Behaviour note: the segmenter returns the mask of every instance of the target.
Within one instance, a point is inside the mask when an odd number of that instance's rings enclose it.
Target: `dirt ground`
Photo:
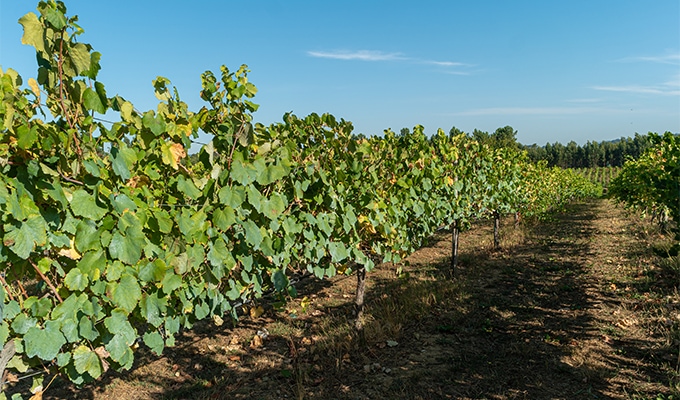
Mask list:
[[[680,380],[677,371],[680,352],[680,305],[678,264],[658,256],[670,240],[638,217],[631,216],[604,198],[572,205],[553,219],[514,230],[510,217],[503,229],[502,250],[492,250],[491,223],[479,224],[461,235],[460,265],[452,276],[449,267],[451,236],[443,233],[410,257],[398,276],[394,265],[381,265],[368,275],[364,346],[352,326],[355,276],[325,280],[305,279],[298,286],[299,296],[277,311],[265,303],[263,314],[256,307],[234,327],[203,323],[179,337],[178,344],[159,357],[139,348],[135,368],[123,373],[109,373],[95,384],[78,389],[58,379],[44,392],[44,398],[105,399],[642,399],[665,400],[680,398]]]

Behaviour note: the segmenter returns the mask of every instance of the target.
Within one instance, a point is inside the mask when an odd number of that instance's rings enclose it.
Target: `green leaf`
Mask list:
[[[80,307],[80,296],[87,298],[86,294],[79,295],[72,294],[66,298],[63,303],[58,304],[52,311],[52,317],[51,319],[56,321],[61,320],[69,320],[75,318],[76,313]]]
[[[68,56],[75,71],[76,75],[83,75],[90,71],[91,56],[88,48],[86,44],[81,43],[77,43],[69,49]]]
[[[91,57],[89,70],[84,74],[91,79],[95,80],[99,71],[101,68],[100,62],[101,58],[101,53],[94,51],[90,54]],[[95,85],[95,86],[100,82],[96,82]]]
[[[61,330],[64,335],[68,343],[73,343],[81,341],[78,330],[78,326],[75,319],[70,321],[63,321],[61,326]]]
[[[173,318],[167,318],[164,325],[167,333],[170,335],[173,335],[179,332],[179,328],[180,326],[179,322],[179,318],[175,317]]]
[[[64,284],[72,291],[83,291],[88,285],[89,281],[88,277],[81,272],[79,268],[72,268],[67,274],[64,279]]]
[[[21,313],[16,316],[12,322],[11,326],[12,330],[19,334],[25,334],[30,329],[36,327],[37,323],[37,319],[29,317],[24,313]]]
[[[328,246],[329,246],[329,251],[331,255],[333,262],[339,262],[345,260],[349,255],[347,249],[343,243],[339,242],[330,242]]]
[[[112,261],[114,262],[107,261],[106,265],[105,274],[109,282],[111,282],[119,280],[125,270],[125,265],[119,260]]]
[[[268,201],[263,202],[262,209],[262,213],[270,219],[275,221],[283,212],[287,206],[285,201],[285,197],[275,192]]]
[[[88,340],[93,341],[99,337],[99,333],[95,328],[93,323],[91,319],[84,315],[80,320],[78,326],[80,336]]]
[[[73,352],[73,361],[77,372],[81,374],[88,373],[92,378],[97,379],[102,373],[101,363],[99,357],[95,352],[90,350],[87,346],[79,345]]]
[[[104,320],[104,324],[107,329],[113,336],[109,342],[104,346],[110,354],[113,361],[118,362],[126,361],[132,354],[130,347],[135,342],[137,335],[136,331],[128,321],[128,314],[125,310],[116,309],[111,312],[111,316]]]
[[[11,300],[6,304],[4,305],[3,312],[3,317],[8,321],[14,319],[21,311],[21,307],[16,300]]]
[[[107,285],[109,287],[107,291],[111,293],[111,301],[122,310],[126,310],[129,314],[137,305],[142,296],[141,289],[135,277],[129,274],[123,274],[119,282],[111,282]]]
[[[51,7],[47,7],[44,12],[44,16],[47,21],[57,30],[61,30],[66,26],[67,22],[65,15],[60,11]]]
[[[316,217],[316,223],[319,228],[328,236],[330,236],[332,232],[331,221],[332,221],[332,217],[327,213],[319,213]]]
[[[171,232],[173,225],[173,221],[170,216],[168,212],[164,210],[157,210],[152,213],[157,222],[159,231],[166,234]]]
[[[256,211],[260,212],[262,208],[262,203],[265,199],[255,186],[251,186],[253,185],[247,187],[246,191],[247,193],[248,202]]]
[[[258,171],[250,164],[245,164],[239,160],[235,160],[232,162],[230,174],[231,179],[240,184],[246,186],[250,184],[255,181],[258,175]]]
[[[6,367],[6,368],[16,370],[17,372],[24,373],[28,370],[29,364],[25,362],[23,357],[19,354],[17,354],[10,360]],[[16,394],[11,398],[14,400],[18,394]],[[20,396],[17,400],[22,400]]]
[[[115,174],[125,181],[129,180],[131,176],[131,168],[137,160],[137,156],[135,150],[128,147],[123,143],[121,143],[119,148],[114,146],[111,150],[112,162],[112,168]]]
[[[182,286],[182,280],[181,276],[173,273],[170,270],[165,276],[162,282],[162,288],[164,293],[169,294],[178,288]]]
[[[40,211],[28,194],[24,193],[19,197],[15,196],[11,196],[7,205],[7,209],[10,214],[14,216],[18,220],[24,220],[31,216],[40,215]]]
[[[223,239],[218,237],[210,246],[210,250],[207,255],[207,258],[213,267],[211,271],[217,279],[221,279],[224,275],[224,271],[225,263],[228,259],[233,258],[226,245]]]
[[[142,315],[147,321],[149,323],[155,327],[162,325],[165,320],[163,316],[166,310],[168,297],[166,296],[158,297],[161,295],[157,292],[148,295],[144,295],[140,302],[140,311]]]
[[[4,321],[0,324],[0,343],[6,343],[9,337],[9,328],[8,324]]]
[[[101,247],[100,240],[100,233],[98,232],[96,224],[91,219],[85,219],[80,221],[76,228],[76,233],[74,242],[77,250],[82,253],[92,250],[96,250]]]
[[[112,204],[114,208],[119,214],[123,214],[126,210],[129,211],[136,211],[138,207],[136,203],[125,194],[119,194],[113,198]]]
[[[97,205],[96,199],[93,195],[82,189],[79,189],[73,192],[70,205],[74,215],[91,219],[96,221],[102,219],[107,212],[107,210]]]
[[[268,165],[257,178],[257,183],[261,185],[268,185],[279,180],[287,175],[286,168],[280,165]]]
[[[47,226],[45,220],[40,215],[30,217],[24,222],[22,222],[19,229],[15,228],[7,232],[3,241],[4,245],[9,247],[16,255],[23,259],[27,259],[31,253],[35,250],[36,246],[42,246],[46,244],[47,240]]]
[[[167,269],[167,265],[165,263],[162,259],[156,259],[152,262],[149,262],[142,266],[139,271],[138,278],[143,282],[153,282],[160,281],[165,275]]]
[[[30,357],[38,356],[41,360],[49,361],[53,360],[57,355],[62,346],[66,343],[66,339],[59,328],[59,323],[54,321],[46,321],[44,330],[37,327],[30,328],[23,338],[26,355]]]
[[[51,312],[54,307],[54,305],[51,298],[47,297],[43,297],[45,298],[38,299],[30,305],[30,310],[33,316],[39,318],[43,318],[47,316]],[[24,303],[24,308],[29,308],[28,303],[28,298]]]
[[[143,125],[148,128],[157,136],[161,134],[165,131],[166,127],[165,121],[159,116],[155,116],[153,111],[150,110],[145,113],[142,119]],[[167,147],[167,143],[162,143],[165,144]]]
[[[195,317],[199,320],[201,320],[207,316],[210,312],[210,307],[207,303],[203,302],[199,303],[201,304],[196,305],[194,313]]]
[[[192,246],[187,246],[187,253],[188,259],[187,263],[190,268],[195,270],[199,268],[204,262],[205,258],[205,250],[203,246],[199,244],[196,244]]]
[[[298,233],[302,231],[303,227],[302,225],[297,223],[295,216],[291,215],[285,217],[282,222],[281,224],[285,232],[289,234],[294,234]]]
[[[183,193],[187,196],[192,199],[197,199],[201,196],[202,192],[196,188],[194,184],[191,180],[187,180],[182,174],[177,179],[177,189]]]
[[[219,199],[221,204],[230,206],[234,209],[240,209],[246,198],[245,190],[243,187],[235,186],[230,187],[226,186],[221,188],[218,194]]]
[[[122,334],[113,334],[113,336],[105,346],[106,350],[108,351],[113,361],[121,363],[132,355],[130,347],[134,342],[134,340],[129,340]]]
[[[29,149],[36,141],[38,137],[37,129],[38,125],[34,125],[30,127],[27,125],[21,125],[16,129],[17,137],[17,146],[22,149]]]
[[[191,210],[183,209],[177,221],[180,230],[185,237],[190,241],[196,240],[199,233],[204,231],[205,229],[206,214],[202,210],[192,213]]]
[[[22,44],[33,46],[37,51],[44,52],[45,43],[43,36],[43,27],[36,14],[31,11],[19,19],[19,22],[23,27],[24,32],[21,41]]]
[[[107,101],[106,97],[102,98],[98,92],[88,87],[83,94],[83,104],[86,109],[102,114],[106,113],[107,107]],[[101,85],[103,90],[103,85],[96,81],[96,85]]]
[[[99,165],[93,160],[83,160],[83,165],[86,171],[93,176],[97,178],[101,177],[101,171]]]
[[[286,289],[286,288],[289,284],[289,282],[288,278],[285,273],[285,271],[281,269],[276,269],[272,274],[272,281],[276,290],[280,292]]]
[[[216,208],[213,212],[213,216],[212,220],[216,227],[222,231],[227,231],[236,221],[234,209],[229,206],[226,206],[222,208]]]
[[[257,249],[263,240],[263,236],[259,228],[252,220],[242,221],[241,225],[243,226],[248,243],[255,249]]]
[[[82,257],[77,264],[77,268],[83,273],[88,275],[91,280],[95,280],[99,279],[100,274],[106,267],[106,260],[104,252],[102,249],[98,249],[94,251],[89,251],[83,254]]]
[[[117,259],[127,264],[132,265],[136,264],[141,257],[143,247],[146,242],[146,238],[139,226],[130,226],[125,231],[124,237],[119,231],[114,232],[108,247],[110,255],[113,259]]]
[[[155,332],[148,332],[143,335],[143,339],[145,344],[157,355],[161,355],[165,345],[164,341],[162,337],[158,332],[154,331]]]

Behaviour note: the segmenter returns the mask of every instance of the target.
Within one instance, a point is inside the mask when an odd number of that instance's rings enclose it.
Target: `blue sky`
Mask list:
[[[613,139],[638,133],[680,131],[680,2],[676,0],[464,1],[237,1],[73,1],[65,1],[70,15],[77,14],[86,33],[80,38],[103,54],[99,79],[105,84],[109,95],[119,94],[133,102],[138,109],[150,109],[157,105],[150,82],[158,75],[169,78],[192,109],[200,109],[200,74],[208,69],[218,72],[222,63],[233,70],[246,63],[252,72],[248,75],[259,91],[254,101],[261,106],[254,119],[265,124],[281,121],[283,113],[291,111],[300,116],[328,112],[354,123],[355,131],[369,135],[421,124],[429,134],[454,126],[469,133],[475,128],[490,132],[508,124],[518,131],[518,140],[524,144]],[[17,20],[38,4],[27,0],[2,0],[0,7],[0,66],[17,70],[25,79],[36,75],[34,49],[20,44],[22,29]]]

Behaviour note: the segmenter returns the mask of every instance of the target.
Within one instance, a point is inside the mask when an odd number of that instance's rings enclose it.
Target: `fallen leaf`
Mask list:
[[[42,385],[38,385],[38,386],[32,389],[31,388],[31,393],[33,393],[33,396],[30,397],[29,400],[42,400],[43,391],[43,387]]]
[[[106,358],[110,357],[110,355],[108,351],[102,346],[100,346],[95,349],[95,353],[97,354],[100,359],[102,365],[103,371],[103,372],[107,372],[109,368],[109,364],[106,360]]]
[[[259,317],[264,313],[264,309],[261,305],[259,306],[250,308],[250,317],[254,319]]]
[[[14,374],[10,373],[7,373],[6,380],[7,383],[14,383],[19,382],[18,376]]]
[[[263,341],[261,337],[257,335],[256,334],[253,338],[253,339],[251,342],[250,347],[254,349],[257,348],[261,347],[263,345]]]

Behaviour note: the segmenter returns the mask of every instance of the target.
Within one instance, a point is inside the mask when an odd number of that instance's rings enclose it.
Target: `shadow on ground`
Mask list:
[[[655,347],[651,340],[616,335],[608,311],[621,302],[617,296],[602,289],[609,283],[594,278],[592,271],[607,257],[596,247],[604,229],[598,219],[611,204],[601,199],[577,204],[554,219],[531,228],[522,242],[495,252],[480,244],[492,235],[489,229],[481,228],[465,233],[461,239],[462,264],[453,280],[448,275],[449,240],[436,237],[432,246],[413,255],[406,277],[397,278],[392,267],[385,266],[370,274],[364,348],[351,328],[354,277],[322,282],[312,280],[300,288],[300,297],[311,297],[309,309],[274,313],[272,318],[241,322],[235,329],[200,324],[160,358],[141,351],[132,372],[109,374],[97,384],[78,389],[56,382],[44,398],[105,399],[109,398],[192,399],[267,399],[290,398],[323,399],[600,399],[629,398],[633,395],[651,398],[670,390],[662,383],[665,377],[649,359],[663,356],[650,350]],[[269,334],[261,346],[250,347],[253,336],[266,325]]]

